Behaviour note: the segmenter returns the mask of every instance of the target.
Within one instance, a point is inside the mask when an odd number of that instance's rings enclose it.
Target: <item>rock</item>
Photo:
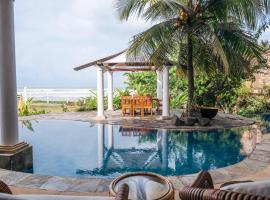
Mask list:
[[[185,122],[182,120],[177,117],[179,116],[174,115],[171,119],[172,126],[173,125],[178,126],[181,126],[185,125]]]
[[[192,117],[188,117],[184,119],[185,125],[190,126],[194,126],[195,124],[195,122],[196,124],[198,120],[196,119],[198,118]]]
[[[209,126],[211,121],[209,118],[198,118],[198,124],[201,126]]]

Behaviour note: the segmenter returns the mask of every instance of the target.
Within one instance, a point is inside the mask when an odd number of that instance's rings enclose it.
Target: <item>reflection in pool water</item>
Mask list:
[[[32,123],[26,122],[20,124],[20,138],[33,145],[33,152],[34,164],[33,169],[34,173],[49,175],[86,177],[97,176],[107,176],[114,177],[126,172],[143,171],[148,171],[170,176],[195,173],[203,169],[214,169],[231,165],[243,160],[245,155],[251,152],[249,148],[253,148],[256,143],[256,136],[248,129],[235,129],[223,131],[193,132],[189,132],[158,130],[136,129],[120,127],[116,125],[89,124],[85,122],[63,121],[41,121],[37,122],[33,121]]]

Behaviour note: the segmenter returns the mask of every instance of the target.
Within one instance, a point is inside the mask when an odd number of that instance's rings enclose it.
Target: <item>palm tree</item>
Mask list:
[[[141,58],[148,59],[156,65],[161,67],[165,63],[173,59],[177,54],[177,67],[186,70],[188,79],[188,96],[187,113],[190,117],[192,110],[194,89],[194,66],[205,70],[211,68],[220,68],[228,74],[244,66],[248,69],[250,66],[250,61],[255,58],[261,65],[265,62],[262,56],[263,49],[258,45],[256,37],[256,30],[267,23],[270,4],[270,0],[115,0],[117,10],[120,20],[128,20],[132,16],[137,16],[153,23],[153,26],[147,30],[135,36],[130,43],[128,53],[131,58]]]

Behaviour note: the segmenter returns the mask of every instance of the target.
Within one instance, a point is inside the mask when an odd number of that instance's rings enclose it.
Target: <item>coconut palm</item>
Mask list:
[[[194,66],[207,71],[212,68],[218,68],[227,73],[239,73],[244,68],[249,69],[251,65],[249,64],[252,59],[256,58],[259,63],[263,64],[265,59],[261,56],[263,49],[258,45],[256,37],[256,31],[267,23],[270,4],[270,0],[115,0],[117,11],[121,20],[128,20],[132,16],[137,16],[151,22],[153,26],[147,30],[135,36],[132,40],[128,50],[128,54],[135,59],[140,58],[148,59],[156,65],[161,66],[165,63],[173,59],[177,54],[177,67],[181,68],[185,70],[188,78],[188,97],[187,112],[190,117],[193,104],[194,84]]]

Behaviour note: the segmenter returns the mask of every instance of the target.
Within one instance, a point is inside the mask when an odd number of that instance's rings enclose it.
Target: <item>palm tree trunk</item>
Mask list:
[[[194,91],[194,76],[193,57],[193,51],[192,32],[192,25],[190,21],[190,19],[188,19],[189,32],[187,38],[188,57],[187,60],[187,67],[188,85],[188,96],[187,109],[187,113],[188,117],[192,116],[193,105]],[[192,8],[193,6],[193,1],[191,0],[189,0],[189,7]]]
[[[188,67],[187,71],[188,83],[188,96],[187,111],[187,115],[190,116],[192,115],[193,102],[195,86],[194,88],[194,75],[193,58],[193,48],[192,37],[190,33],[188,36]]]

